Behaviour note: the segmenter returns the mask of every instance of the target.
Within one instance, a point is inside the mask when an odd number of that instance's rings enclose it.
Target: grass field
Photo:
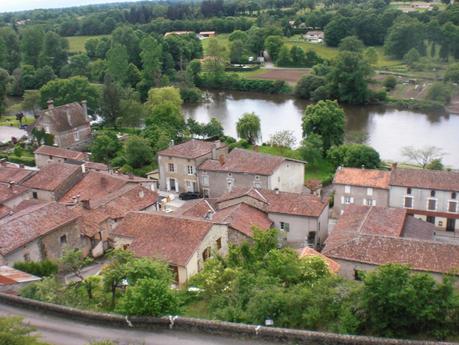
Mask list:
[[[80,53],[85,51],[85,43],[88,39],[93,38],[98,38],[107,37],[110,35],[96,35],[92,36],[76,36],[66,37],[69,43],[69,52],[72,53]]]

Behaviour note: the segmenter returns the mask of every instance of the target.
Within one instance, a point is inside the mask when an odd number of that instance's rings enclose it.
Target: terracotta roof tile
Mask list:
[[[218,160],[208,160],[204,162],[199,166],[199,170],[217,171],[224,172],[245,173],[269,176],[285,161],[290,159],[283,157],[264,154],[248,150],[246,150],[235,148],[224,159],[224,165]]]
[[[166,149],[159,152],[158,154],[164,156],[170,156],[184,158],[192,159],[200,157],[207,154],[211,153],[213,148],[220,148],[226,146],[219,141],[210,142],[206,141],[193,139],[186,142],[172,146]]]
[[[42,279],[38,277],[22,271],[18,270],[8,266],[0,266],[0,280],[3,279],[8,280],[13,284],[25,282],[28,282],[41,280]],[[2,284],[1,280],[0,284]]]
[[[349,205],[339,219],[334,229],[326,240],[322,254],[332,258],[378,265],[390,263],[398,263],[411,265],[411,269],[432,272],[447,273],[454,269],[459,270],[459,245],[447,244],[421,239],[426,238],[436,229],[433,225],[423,222],[421,229],[416,233],[412,226],[420,227],[419,220],[414,220],[400,209],[393,209],[381,207],[372,207]]]
[[[459,173],[450,171],[440,171],[417,169],[408,169],[396,168],[391,171],[390,185],[393,186],[412,187],[419,188],[443,190],[450,191],[459,191]]]
[[[338,273],[340,269],[340,264],[335,261],[325,256],[313,249],[309,247],[306,247],[298,249],[298,251],[300,258],[307,257],[315,256],[319,257],[324,260],[327,265],[332,273]]]
[[[27,192],[29,189],[23,186],[14,184],[15,185],[11,185],[6,183],[0,183],[0,203],[2,203],[21,195]]]
[[[132,238],[133,240],[129,248],[135,255],[141,257],[145,256],[161,260],[174,265],[185,266],[213,225],[211,222],[180,217],[173,217],[157,213],[135,212],[129,212],[122,222],[113,232],[113,236],[118,236]]]
[[[84,109],[82,105],[77,102],[55,107],[52,109],[46,109],[41,112],[37,121],[38,125],[45,118],[50,119],[52,122],[54,127],[57,132],[64,132],[83,125],[89,125],[89,121],[86,117]]]
[[[0,220],[0,254],[5,255],[26,244],[46,234],[63,225],[73,221],[77,221],[78,215],[73,211],[61,204],[54,202],[43,204],[32,206],[10,216],[5,217]]]
[[[67,159],[84,161],[87,158],[85,153],[62,148],[58,147],[43,145],[36,149],[34,153],[36,154],[40,154],[45,155],[54,156]]]
[[[12,181],[16,183],[21,183],[27,178],[36,173],[36,171],[27,169],[14,167],[10,166],[0,166],[0,182],[8,183]]]
[[[87,161],[84,164],[86,168],[90,170],[103,171],[108,171],[108,165],[107,165],[103,163]]]
[[[375,170],[369,169],[347,168],[338,168],[335,175],[334,182],[336,184],[349,185],[367,187],[385,189],[389,189],[390,171]]]
[[[75,175],[79,171],[81,171],[81,167],[77,165],[70,164],[64,163],[54,163],[46,166],[41,169],[35,174],[30,178],[23,183],[24,186],[31,188],[42,190],[50,191],[54,191],[70,178]]]

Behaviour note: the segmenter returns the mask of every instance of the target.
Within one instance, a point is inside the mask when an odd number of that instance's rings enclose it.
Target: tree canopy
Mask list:
[[[236,125],[237,133],[240,138],[248,141],[249,143],[254,144],[260,139],[261,132],[260,121],[259,117],[254,113],[244,113],[238,121]]]

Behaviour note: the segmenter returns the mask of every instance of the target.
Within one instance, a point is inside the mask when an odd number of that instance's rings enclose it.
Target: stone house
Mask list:
[[[334,196],[333,217],[338,217],[349,204],[372,206],[388,206],[389,202],[389,189],[390,171],[386,171],[371,169],[348,168],[338,167],[333,182]]]
[[[86,101],[82,101],[80,105],[77,102],[55,107],[53,102],[51,99],[48,103],[48,108],[40,112],[37,120],[32,128],[42,129],[47,133],[54,135],[54,142],[58,147],[73,149],[83,148],[87,147],[91,140],[91,130]]]
[[[54,163],[45,166],[24,182],[22,185],[30,189],[32,193],[32,198],[47,201],[57,201],[78,182],[83,178],[82,168],[80,166],[66,163]]]
[[[361,272],[371,270],[380,265],[391,263],[408,264],[412,270],[431,273],[436,279],[440,279],[443,275],[454,271],[459,273],[459,245],[450,244],[434,241],[435,226],[409,215],[406,209],[398,208],[361,206],[355,205],[349,205],[339,219],[334,229],[326,240],[322,254],[339,263],[340,267],[339,273],[349,279],[361,279]]]
[[[450,171],[439,171],[415,169],[405,169],[394,167],[391,173],[390,180],[389,205],[392,207],[400,207],[405,208],[408,212],[416,217],[431,223],[437,227],[436,237],[445,239],[459,244],[459,173]]]
[[[272,221],[274,227],[280,229],[284,243],[291,246],[298,247],[308,246],[313,247],[320,248],[328,235],[328,220],[329,210],[327,202],[322,202],[320,198],[311,194],[282,192],[278,190],[261,189],[251,188],[236,188],[231,192],[227,193],[218,198],[216,203],[219,210],[244,203],[256,208],[266,213],[268,218]]]
[[[227,224],[228,228],[228,243],[235,245],[239,245],[247,241],[251,241],[253,237],[253,226],[261,230],[266,230],[272,227],[273,223],[268,217],[267,213],[247,203],[241,203],[219,209],[216,200],[203,199],[188,202],[188,203],[177,210],[173,215],[180,215],[189,218],[194,218],[209,221],[220,224]]]
[[[159,183],[160,190],[165,191],[170,191],[178,193],[183,192],[197,192],[201,191],[200,182],[197,177],[197,168],[205,161],[209,159],[217,159],[227,154],[228,150],[227,146],[218,141],[211,142],[193,139],[184,143],[172,146],[158,153],[159,173],[160,178]]]
[[[173,217],[159,213],[135,212],[129,212],[122,222],[113,232],[114,248],[122,248],[130,250],[138,257],[148,257],[162,261],[168,264],[174,272],[177,285],[182,286],[191,277],[202,269],[204,262],[215,254],[226,255],[228,251],[228,229],[226,225],[213,223],[208,221],[179,217]]]
[[[81,231],[80,216],[65,206],[56,202],[40,202],[19,211],[9,216],[0,219],[0,264],[12,266],[15,262],[24,261],[38,261],[46,259],[58,259],[63,253],[66,248],[82,249],[88,245],[84,238],[80,237]]]
[[[304,162],[283,157],[275,156],[236,148],[229,153],[226,157],[222,156],[218,159],[209,159],[203,162],[198,168],[198,177],[205,197],[216,198],[236,188],[248,188],[252,187],[272,190],[277,189],[281,191],[297,193],[303,192],[304,186]]]
[[[0,182],[6,183],[10,183],[14,182],[16,184],[20,184],[37,172],[36,170],[26,169],[23,167],[19,167],[13,164],[8,163],[4,161],[0,161]]]
[[[8,214],[23,201],[27,200],[32,198],[32,194],[31,190],[23,186],[11,182],[9,183],[0,183],[0,218]]]
[[[122,176],[112,175],[102,172],[91,171],[59,200],[59,201],[71,208],[81,216],[82,222],[82,233],[87,237],[91,244],[90,250],[90,254],[95,257],[102,255],[109,247],[109,236],[112,231],[130,211],[154,211],[158,210],[158,194],[136,182]]]
[[[67,163],[81,165],[87,158],[86,154],[82,152],[65,149],[64,148],[45,145],[43,145],[34,151],[35,160],[37,168],[41,168],[50,164],[57,163]]]

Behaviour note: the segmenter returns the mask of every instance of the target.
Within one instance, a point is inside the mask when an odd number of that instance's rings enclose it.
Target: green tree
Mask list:
[[[230,34],[228,38],[230,42],[235,42],[233,41],[239,40],[243,42],[244,43],[247,41],[248,37],[247,33],[243,31],[239,30],[235,30]]]
[[[306,138],[312,134],[318,134],[322,139],[324,153],[333,145],[341,145],[344,140],[344,132],[345,114],[336,101],[324,100],[312,105],[307,106],[303,118],[303,134]]]
[[[445,80],[450,81],[455,83],[459,83],[459,63],[455,63],[453,64],[449,64],[447,69],[445,73]]]
[[[116,305],[117,290],[121,287],[128,274],[130,265],[134,259],[133,255],[131,252],[124,250],[114,249],[108,256],[111,262],[103,268],[102,273],[104,289],[111,293],[111,308],[114,309]]]
[[[425,51],[424,41],[425,35],[425,29],[423,24],[416,19],[404,16],[400,16],[389,30],[384,44],[385,52],[388,55],[401,59],[410,49],[414,48],[421,52]]]
[[[81,281],[85,280],[83,275],[82,269],[92,263],[94,261],[89,257],[84,257],[82,252],[79,250],[70,249],[66,249],[63,254],[60,260],[61,265],[63,272],[70,272],[74,274]]]
[[[326,83],[324,78],[319,76],[313,75],[306,75],[308,76],[304,76],[300,79],[295,87],[295,95],[298,97],[305,99],[311,99],[312,97],[312,93],[320,87]]]
[[[40,89],[40,104],[43,109],[46,105],[48,100],[53,99],[55,106],[57,106],[74,102],[81,102],[82,100],[86,100],[90,109],[98,109],[100,95],[99,88],[88,81],[85,77],[76,76],[68,79],[56,79],[49,82]]]
[[[248,31],[247,34],[248,38],[247,39],[247,46],[249,50],[250,51],[256,56],[260,55],[264,48],[264,33],[262,29],[256,26],[252,26]]]
[[[155,86],[158,87],[160,83],[161,76],[162,54],[163,54],[162,45],[156,40],[149,36],[142,40],[140,44],[141,50],[140,56],[142,61],[143,71],[143,81],[146,89],[148,89]]]
[[[0,317],[0,344],[5,345],[47,345],[47,343],[41,341],[38,336],[33,334],[36,330],[34,328],[23,323],[21,317]]]
[[[258,116],[254,113],[244,113],[238,121],[236,125],[237,133],[240,138],[247,140],[251,144],[255,144],[260,139],[261,131],[260,124],[260,120]]]
[[[22,62],[25,64],[31,65],[38,68],[39,57],[40,57],[43,46],[44,33],[40,28],[34,27],[25,27],[21,32],[21,36],[20,43],[22,55]]]
[[[231,42],[230,47],[230,62],[233,63],[245,63],[249,60],[248,59],[246,55],[244,42],[240,40],[235,40]]]
[[[364,52],[364,57],[368,64],[372,65],[376,65],[378,62],[378,54],[375,48],[373,47],[368,47]]]
[[[299,149],[300,154],[302,159],[305,160],[309,164],[313,166],[322,158],[323,154],[323,142],[321,136],[317,134],[313,133],[307,136],[309,137],[304,139]]]
[[[69,62],[69,64],[62,69],[61,74],[64,74],[68,76],[85,76],[89,77],[89,65],[90,61],[89,57],[85,54],[78,54],[70,57]]]
[[[113,79],[114,81],[118,83],[122,86],[126,85],[128,79],[129,65],[128,54],[127,50],[125,46],[118,44],[114,44],[107,54],[107,71]]]
[[[114,82],[112,80],[110,76],[106,76],[103,87],[102,91],[101,104],[101,115],[105,123],[108,125],[116,127],[118,123],[117,121],[121,114],[121,98],[122,90],[120,86]]]
[[[336,96],[340,102],[355,104],[363,104],[367,102],[369,97],[368,80],[372,72],[370,67],[360,54],[347,51],[343,51],[339,53],[330,73],[327,78],[332,94]]]
[[[362,53],[365,47],[362,41],[356,36],[347,36],[340,41],[339,46],[338,46],[340,51],[348,51],[358,53]]]
[[[34,84],[36,88],[40,88],[44,85],[48,83],[48,82],[57,78],[56,75],[53,70],[50,66],[46,66],[39,68],[35,71],[34,80]]]
[[[338,146],[334,146],[328,151],[327,156],[330,162],[332,162],[336,167],[341,166],[350,167],[354,167],[358,168],[362,167],[369,169],[376,169],[380,167],[381,163],[380,157],[378,152],[371,147],[363,144],[346,144]]]
[[[342,15],[337,15],[325,26],[324,31],[325,41],[327,45],[333,47],[337,47],[343,38],[352,35],[353,31],[352,23],[350,18],[341,16]]]
[[[103,133],[96,136],[92,142],[90,148],[91,155],[91,159],[97,162],[109,163],[112,159],[116,157],[122,146],[117,137],[115,132],[109,131],[104,131]]]
[[[441,159],[433,159],[428,165],[427,163],[426,169],[433,170],[444,170],[444,166]]]
[[[403,62],[409,66],[413,68],[415,64],[420,61],[421,57],[421,56],[416,48],[411,48],[403,57]]]
[[[205,125],[203,129],[203,135],[207,137],[208,138],[221,138],[224,136],[224,132],[223,127],[221,123],[218,119],[213,117],[214,118],[211,118],[210,122]]]
[[[19,39],[18,35],[12,28],[8,27],[0,28],[0,42],[3,42],[5,49],[4,62],[4,66],[0,66],[1,68],[5,68],[7,70],[11,73],[19,66],[21,60],[21,56]]]
[[[148,141],[144,138],[137,136],[131,136],[126,142],[124,148],[125,153],[125,157],[127,164],[134,168],[141,168],[149,164],[153,161],[154,157],[154,153]]]
[[[305,66],[308,67],[312,67],[312,65],[307,65],[308,60],[307,62],[306,57],[304,51],[301,47],[296,46],[292,46],[290,50],[290,54],[292,66],[297,67],[301,67]]]
[[[10,77],[7,71],[3,69],[0,69],[0,114],[1,114],[5,111],[6,103],[6,98],[9,82],[10,84]]]
[[[169,103],[175,107],[180,108],[183,102],[180,95],[180,90],[175,87],[162,87],[160,88],[152,88],[148,93],[148,99],[146,103],[146,107],[150,112],[154,111],[157,106],[167,103]]]
[[[132,63],[136,65],[136,66],[140,66],[140,41],[136,31],[135,32],[132,26],[123,25],[117,27],[112,33],[112,47],[119,45],[125,47],[128,61],[128,63]]]
[[[427,92],[426,99],[444,104],[448,104],[451,100],[452,91],[453,89],[451,85],[447,83],[439,82],[435,82],[429,87]]]
[[[290,52],[287,46],[283,45],[280,49],[276,62],[276,65],[283,67],[287,67],[292,65],[292,61],[291,59]]]
[[[458,310],[458,297],[450,279],[446,277],[442,283],[437,283],[432,276],[425,273],[411,273],[407,266],[391,264],[379,267],[376,271],[367,274],[364,280],[364,285],[362,293],[362,306],[364,318],[364,325],[372,334],[390,337],[406,337],[412,335],[430,333],[442,339],[455,325],[450,322],[452,314]]]
[[[205,60],[203,65],[203,69],[207,72],[209,72],[212,77],[216,78],[220,76],[224,73],[225,66],[228,59],[228,53],[226,47],[220,43],[218,39],[214,38],[210,38],[208,43],[207,56]]]
[[[281,48],[283,44],[283,40],[282,36],[272,35],[273,36],[268,36],[265,40],[264,44],[265,48],[273,61],[276,61],[278,57]]]
[[[61,38],[57,33],[50,31],[45,34],[43,41],[43,48],[39,57],[39,63],[40,67],[51,66],[55,72],[58,72],[63,65],[67,63],[67,55],[66,48],[68,44],[65,39]]]
[[[393,76],[389,76],[384,79],[383,84],[386,89],[387,90],[389,91],[395,89],[395,88],[397,84],[397,79]]]

